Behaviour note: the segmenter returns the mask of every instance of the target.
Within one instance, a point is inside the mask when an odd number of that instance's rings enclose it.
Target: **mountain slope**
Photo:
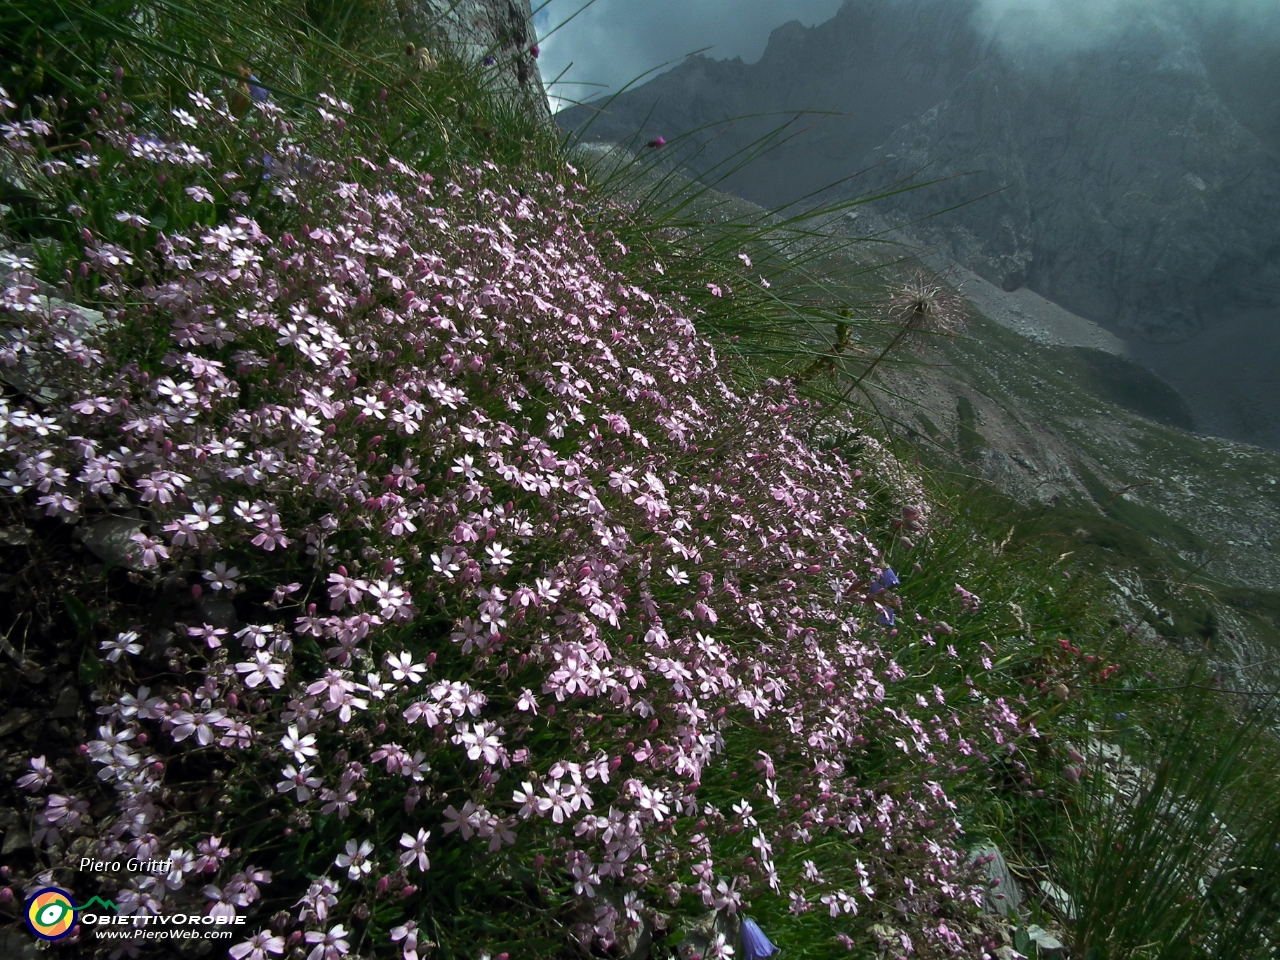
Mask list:
[[[1175,6],[1133,18],[1097,47],[1043,57],[996,41],[977,27],[970,0],[849,0],[833,20],[808,30],[793,22],[776,30],[762,59],[756,64],[695,58],[612,102],[587,130],[587,137],[609,140],[695,132],[703,150],[685,161],[690,172],[705,174],[798,111],[818,111],[798,118],[784,143],[723,181],[724,188],[767,206],[794,201],[861,172],[838,190],[868,193],[903,180],[943,181],[877,201],[877,211],[904,224],[935,254],[960,263],[1007,290],[1027,287],[1106,328],[1126,341],[1126,354],[1166,378],[1187,401],[1201,430],[1280,448],[1280,385],[1271,374],[1280,355],[1280,162],[1277,157],[1274,60],[1221,23],[1208,24]],[[591,119],[591,106],[561,113],[561,126],[578,128]],[[726,127],[716,121],[750,116]]]

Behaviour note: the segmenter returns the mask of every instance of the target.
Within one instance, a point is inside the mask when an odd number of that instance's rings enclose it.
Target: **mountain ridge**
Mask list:
[[[1124,338],[1128,355],[1170,382],[1191,406],[1202,431],[1280,448],[1280,387],[1268,375],[1280,358],[1280,153],[1280,112],[1253,88],[1272,58],[1216,21],[1210,24],[1180,6],[1134,17],[1099,46],[1039,58],[1028,48],[1011,50],[977,28],[971,2],[848,0],[835,18],[810,29],[793,22],[777,28],[756,64],[695,57],[610,103],[585,133],[589,138],[612,141],[694,132],[701,150],[684,163],[689,173],[705,175],[792,116],[797,120],[775,149],[724,179],[721,188],[770,207],[796,202],[833,183],[854,179],[824,195],[872,194],[907,180],[936,183],[875,201],[871,209],[897,223],[908,223],[924,250],[962,265],[1009,291],[1024,286]],[[585,105],[559,114],[562,127],[580,129],[597,108]]]

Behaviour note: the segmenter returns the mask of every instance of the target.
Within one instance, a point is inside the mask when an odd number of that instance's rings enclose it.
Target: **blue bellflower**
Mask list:
[[[887,589],[890,589],[899,585],[901,581],[891,567],[886,567],[877,580],[872,582],[868,588],[868,594],[873,596]]]
[[[255,102],[266,102],[270,100],[270,92],[260,85],[261,81],[254,75],[250,74],[248,78],[248,88],[250,96]]]
[[[759,926],[754,920],[744,917],[741,923],[741,935],[745,960],[763,960],[778,952],[778,948],[772,944]]]

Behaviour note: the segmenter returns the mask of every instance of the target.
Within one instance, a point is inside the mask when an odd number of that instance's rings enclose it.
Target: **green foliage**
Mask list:
[[[981,451],[984,445],[983,439],[976,426],[976,412],[971,400],[967,397],[961,397],[957,402],[957,417],[959,426],[958,447],[961,458],[966,462],[971,463],[976,462],[980,457]]]
[[[1145,368],[1133,362],[1100,350],[1075,346],[1071,351],[1085,374],[1084,380],[1096,395],[1123,408],[1160,423],[1188,430],[1194,429],[1194,418],[1182,397],[1169,385]]]
[[[1280,822],[1273,782],[1255,775],[1277,755],[1261,711],[1238,717],[1210,698],[1171,699],[1158,683],[1135,679],[1154,659],[1108,620],[1103,591],[1066,537],[1083,524],[1093,547],[1156,560],[1153,539],[1200,550],[1203,540],[1088,478],[1104,513],[1026,515],[998,496],[932,477],[927,490],[935,504],[928,538],[897,543],[886,557],[902,574],[906,616],[929,618],[954,607],[957,579],[982,596],[988,616],[932,625],[931,641],[903,642],[893,657],[905,673],[899,695],[932,698],[937,677],[952,676],[941,695],[959,710],[1005,697],[1028,731],[1018,758],[958,772],[949,789],[971,834],[992,836],[1025,862],[1060,864],[1081,913],[1072,930],[1081,955],[1112,958],[1263,957],[1262,934],[1274,935],[1280,891],[1275,852]],[[218,80],[242,90],[248,108],[248,73],[290,108],[313,109],[319,91],[372,108],[351,121],[390,128],[398,156],[432,170],[486,159],[515,169],[565,171],[556,136],[517,103],[491,90],[482,69],[437,49],[431,70],[404,50],[411,37],[389,3],[298,0],[283,3],[70,0],[10,3],[0,10],[0,79],[31,116],[66,97],[59,133],[67,143],[84,133],[88,104],[118,83],[122,95],[159,115],[184,105],[187,92]],[[657,154],[635,161],[594,161],[583,188],[594,225],[627,249],[625,266],[656,295],[687,299],[707,330],[749,362],[743,377],[799,376],[829,402],[860,383],[900,340],[902,327],[881,311],[877,284],[842,241],[814,229],[812,216],[773,215],[734,202],[663,167]],[[454,846],[434,854],[422,915],[432,917],[442,956],[462,956],[472,942],[535,956],[553,955],[560,943],[522,939],[521,932],[571,924],[569,891],[538,870],[487,873]],[[1116,698],[1148,728],[1152,785],[1133,809],[1115,803],[1099,776],[1078,793],[1064,780],[1063,738],[1082,740],[1115,715]],[[216,206],[188,203],[174,184],[113,179],[107,170],[99,193],[84,198],[96,228],[109,237],[120,210],[141,211],[159,232],[225,219],[235,211],[224,194]],[[776,903],[755,913],[765,929],[795,957],[829,956],[834,925],[823,908],[795,917]],[[744,726],[729,739],[730,764],[710,772],[703,789],[721,806],[759,782],[751,763],[760,749],[776,749],[762,731]],[[20,237],[68,239],[58,204],[71,198],[41,196],[6,177],[7,226]],[[341,830],[335,819],[319,817],[281,879],[323,871]],[[1141,412],[1163,397],[1155,385],[1117,386],[1125,372],[1083,355],[1118,403]],[[814,844],[815,865],[827,876],[850,877],[859,851],[845,839]],[[975,463],[984,444],[971,400],[961,397],[956,410],[961,461]],[[1208,640],[1220,631],[1212,605],[1190,603],[1179,620]],[[871,525],[883,528],[902,521],[887,491],[870,489]],[[380,935],[406,917],[399,903],[378,905],[371,928]],[[71,596],[65,614],[80,635],[92,633],[93,613]],[[239,844],[276,845],[265,821],[247,824]],[[60,280],[62,248],[40,246],[48,277]],[[1210,864],[1224,828],[1239,838],[1226,861]],[[104,666],[87,650],[78,667],[85,682],[97,680]],[[777,139],[760,142],[716,172],[726,176]],[[868,916],[857,948],[868,957],[880,950]],[[870,750],[858,775],[878,783],[885,773]],[[251,810],[253,784],[236,784],[235,809]],[[130,351],[145,367],[160,345],[139,341]],[[257,190],[256,156],[235,157]],[[1098,673],[1115,661],[1126,664],[1117,681]],[[1271,597],[1240,599],[1271,615]],[[535,723],[529,743],[554,734]],[[264,211],[255,192],[248,197],[255,216]],[[679,911],[693,916],[701,904],[685,902]]]
[[[1076,947],[1084,957],[1155,960],[1273,957],[1280,918],[1280,803],[1277,799],[1272,733],[1276,713],[1272,701],[1245,709],[1229,724],[1191,674],[1177,712],[1168,714],[1168,726],[1155,731],[1152,748],[1136,753],[1143,766],[1136,782],[1118,791],[1097,767],[1082,794],[1062,868],[1079,915],[1072,924]]]

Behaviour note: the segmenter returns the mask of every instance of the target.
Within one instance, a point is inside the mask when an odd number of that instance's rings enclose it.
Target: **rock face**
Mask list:
[[[422,29],[443,38],[466,57],[477,60],[492,56],[500,84],[527,101],[544,115],[550,115],[534,51],[537,41],[533,26],[530,0],[421,0],[412,4],[401,1],[402,14],[416,19]]]
[[[723,187],[767,206],[789,203],[857,174],[827,195],[870,193],[911,178],[929,185],[876,201],[871,208],[910,228],[933,255],[955,261],[1009,291],[1024,286],[1124,338],[1128,355],[1164,376],[1188,400],[1201,429],[1280,448],[1280,388],[1272,371],[1280,358],[1280,46],[1254,43],[1238,22],[1206,19],[1177,2],[1146,6],[1095,46],[1050,55],[1002,43],[977,25],[975,0],[849,0],[833,20],[810,29],[791,22],[775,31],[761,60],[753,65],[697,57],[618,99],[588,128],[588,138],[611,139],[678,135],[724,119],[769,113],[698,135],[707,148],[691,169],[702,173],[803,109],[779,146],[727,180]],[[591,116],[589,105],[559,114],[561,125],[577,129]]]

